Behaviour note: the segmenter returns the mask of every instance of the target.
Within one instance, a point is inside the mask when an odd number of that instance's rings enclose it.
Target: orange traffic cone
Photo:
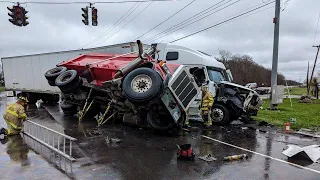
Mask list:
[[[288,121],[285,125],[285,132],[287,133],[291,132],[290,127],[290,123]]]

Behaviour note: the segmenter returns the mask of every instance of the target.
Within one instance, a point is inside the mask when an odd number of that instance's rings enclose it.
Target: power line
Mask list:
[[[216,13],[233,5],[242,0],[238,0],[220,9],[209,14],[205,16],[200,18],[200,19],[193,21],[193,20],[197,18],[193,18],[198,16],[193,16],[176,25],[171,27],[166,30],[161,32],[146,40],[144,41],[152,41],[157,40],[168,35],[173,33],[190,25],[195,23],[212,15]],[[227,4],[233,0],[231,0],[227,2],[221,5],[220,5],[213,9],[211,10],[214,10],[226,4]],[[202,14],[201,16],[206,14],[209,12]],[[156,38],[156,37],[161,36],[160,38]],[[211,11],[210,9],[209,13]],[[162,36],[160,35],[163,34]],[[179,27],[180,25],[180,29]],[[177,28],[179,29],[176,29]],[[174,30],[175,29],[177,30]],[[172,31],[173,30],[175,31]]]
[[[317,35],[318,28],[320,17],[320,12],[319,14],[317,24],[317,25],[314,38],[313,45],[314,45]]]
[[[116,34],[118,33],[130,23],[135,19],[143,12],[154,2],[151,2],[143,9],[134,17],[124,25],[117,31],[106,39],[103,40],[105,41],[111,38]],[[97,45],[103,42],[102,40],[100,43],[94,45]]]
[[[148,31],[136,38],[137,39],[139,39],[146,34],[158,27],[173,17],[179,13],[193,3],[195,0],[192,0],[191,2],[186,5],[176,12],[163,21],[158,24],[152,28]]]
[[[181,25],[187,22],[188,22],[194,18],[196,18],[200,15],[206,11],[210,12],[211,10],[210,9],[223,2],[224,1],[226,0],[223,0],[219,2],[200,12],[183,21],[173,26],[172,26],[169,28],[151,37],[146,39],[145,41],[147,41],[156,37],[161,34],[165,33],[176,27]],[[233,1],[231,0],[228,2]],[[216,9],[215,7],[214,9]],[[209,9],[210,11],[208,11]]]
[[[97,41],[108,34],[111,31],[119,24],[124,20],[123,17],[124,19],[126,15],[132,11],[137,4],[136,2],[129,10],[125,13],[111,26],[109,28],[96,38],[91,41],[83,46],[81,47],[85,47],[88,46],[88,45],[93,43],[93,42]]]
[[[154,36],[146,40],[144,41],[150,41],[150,39],[153,38],[151,41],[155,41],[162,38],[163,37],[167,36],[173,33],[190,25],[194,23],[193,21],[191,24],[188,24],[187,23],[189,23],[192,18],[199,14],[199,13],[195,15],[176,25],[171,27],[166,30],[161,32]],[[187,25],[175,30],[170,33],[157,38],[155,38],[155,37],[170,31],[171,30],[175,29],[175,27],[181,24],[184,24],[183,22],[188,22],[186,23]],[[235,14],[233,16],[250,9],[254,8],[266,3],[270,2],[270,0],[267,2],[265,2],[255,5],[243,10],[242,11]],[[275,7],[273,6],[266,8],[254,13],[252,13],[249,15],[239,18],[240,19],[256,14],[269,9]],[[219,11],[223,9],[221,9],[214,12],[214,13]],[[234,20],[230,21],[227,23],[232,22],[234,22],[232,21]],[[201,20],[200,18],[198,21]],[[232,16],[228,16],[231,17],[233,17]]]
[[[283,7],[282,11],[284,11],[288,5],[290,0],[286,0],[283,5]]]
[[[154,2],[165,2],[176,1],[180,1],[178,0],[124,0],[122,1],[107,1],[89,2],[49,2],[33,1],[19,2],[21,4],[47,4],[51,5],[54,4],[58,5],[75,4],[90,4],[88,3],[97,4],[114,4],[131,3],[137,3]],[[18,2],[13,1],[0,1],[0,3],[12,3],[16,4]]]
[[[276,1],[271,1],[273,2],[266,3],[263,5],[248,11],[241,14],[228,19],[216,24],[212,25],[208,27],[195,32],[190,34],[177,39],[170,42],[171,43],[176,42],[189,37],[195,35],[204,31],[206,31],[220,25],[228,22],[234,19],[236,19],[247,14],[251,12],[253,12],[270,4],[275,2]]]

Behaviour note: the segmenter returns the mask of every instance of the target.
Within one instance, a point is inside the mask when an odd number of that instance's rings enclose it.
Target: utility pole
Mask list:
[[[307,93],[309,96],[309,61],[308,64],[307,75],[306,79],[307,87]]]
[[[280,0],[276,0],[275,12],[275,16],[273,20],[274,26],[274,37],[273,52],[272,71],[271,81],[271,85],[270,104],[270,110],[276,109],[276,105],[274,104],[272,104],[272,96],[275,90],[277,83],[277,79],[278,61],[278,54],[279,40],[279,36],[280,18]]]
[[[314,47],[317,47],[317,51],[316,55],[315,60],[311,74],[311,76],[309,82],[308,94],[309,94],[310,88],[310,87],[312,83],[313,76],[317,61],[320,47],[320,45],[316,46],[312,46]]]

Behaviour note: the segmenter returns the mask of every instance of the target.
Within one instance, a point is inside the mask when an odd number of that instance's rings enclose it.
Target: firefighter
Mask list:
[[[210,127],[212,124],[212,120],[210,115],[211,113],[211,108],[214,100],[212,95],[208,90],[208,89],[204,84],[201,89],[202,91],[202,98],[200,106],[202,117],[204,121],[204,125],[208,127]]]
[[[27,120],[28,118],[26,114],[25,113],[24,107],[28,101],[27,98],[20,96],[17,101],[16,103],[9,104],[6,108],[6,110],[3,116],[4,119],[7,124],[8,129],[2,128],[1,127],[0,134],[8,135],[14,135],[19,134],[23,127],[23,121]]]

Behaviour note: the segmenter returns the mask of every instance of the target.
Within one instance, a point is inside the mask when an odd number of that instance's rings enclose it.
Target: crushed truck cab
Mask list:
[[[228,125],[230,122],[239,118],[244,121],[250,119],[250,116],[256,116],[263,102],[256,91],[240,85],[232,83],[233,78],[230,70],[227,70],[223,63],[219,62],[213,57],[203,52],[174,44],[166,43],[158,43],[151,46],[157,46],[158,53],[155,54],[154,58],[159,59],[166,60],[167,64],[174,63],[182,64],[188,66],[190,69],[190,73],[197,79],[205,79],[208,83],[208,89],[214,97],[214,102],[211,111],[211,117],[214,124],[221,125]],[[199,110],[202,95],[199,95],[192,105],[188,112],[189,116],[189,119],[198,120],[202,121],[201,113]]]
[[[165,61],[155,60],[151,57],[157,52],[154,46],[143,52],[142,44],[138,40],[139,50],[138,55],[128,54],[119,55],[115,54],[88,54],[79,56],[73,59],[62,62],[55,68],[48,70],[45,75],[50,85],[58,87],[62,93],[62,99],[61,108],[66,115],[71,115],[78,114],[79,120],[85,117],[97,117],[99,126],[108,121],[118,121],[143,127],[149,127],[163,131],[167,131],[175,127],[183,125],[186,117],[186,113],[193,102],[199,94],[200,90],[193,76],[190,74],[188,66],[176,64],[166,64]]]

